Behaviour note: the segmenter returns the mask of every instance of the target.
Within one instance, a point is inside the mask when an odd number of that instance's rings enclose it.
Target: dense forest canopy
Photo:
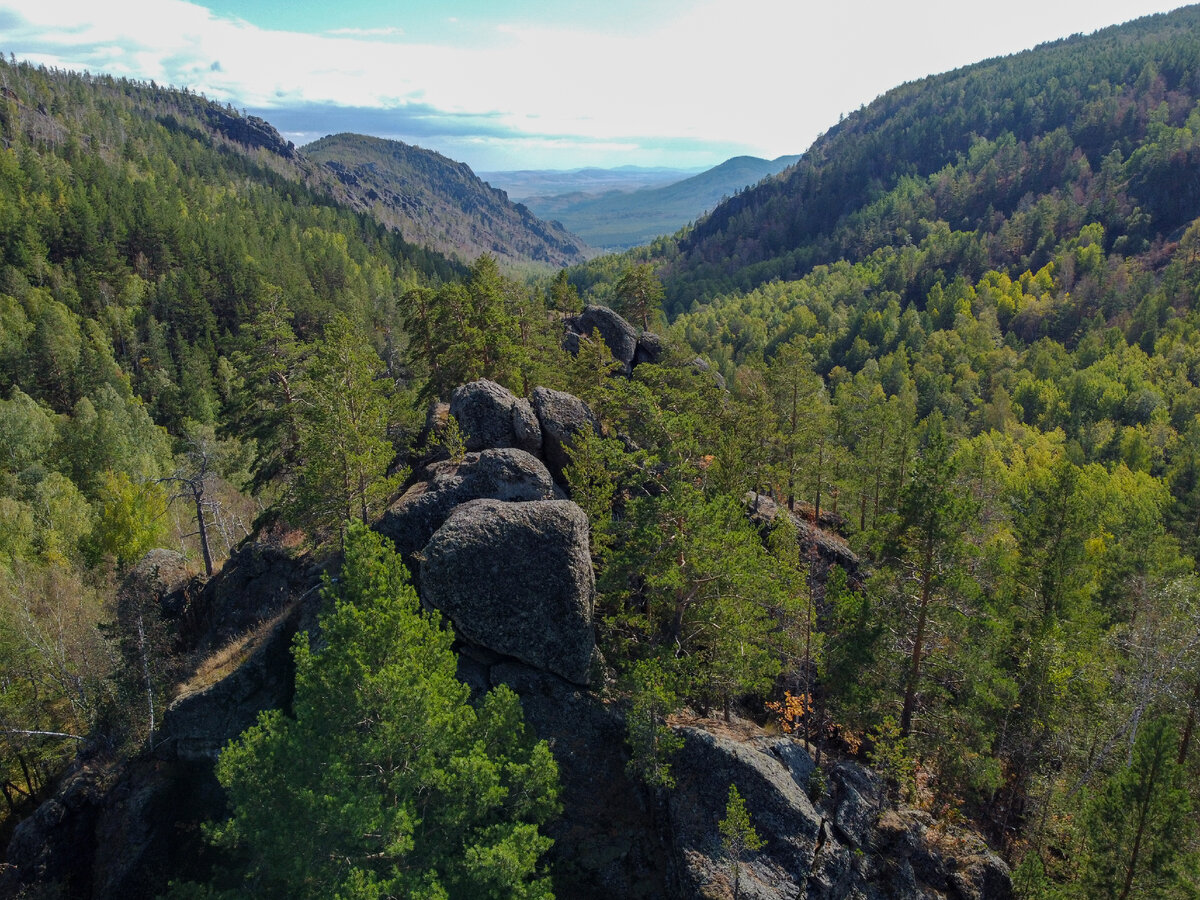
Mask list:
[[[43,794],[76,742],[97,736],[132,753],[152,738],[156,713],[190,660],[146,611],[114,609],[114,580],[168,537],[211,574],[242,533],[280,536],[325,558],[397,494],[411,462],[465,453],[454,420],[425,424],[427,407],[469,380],[487,377],[526,397],[538,386],[567,390],[589,403],[600,428],[574,444],[565,478],[590,523],[598,631],[616,705],[628,724],[629,769],[655,793],[672,789],[670,716],[683,708],[751,718],[801,736],[829,757],[860,756],[885,776],[890,801],[919,805],[942,821],[969,820],[1009,859],[1020,897],[1195,896],[1198,882],[1196,718],[1200,708],[1200,256],[1200,9],[1190,8],[901,86],[836,125],[787,173],[733,198],[672,240],[521,283],[485,255],[464,269],[339,206],[311,186],[302,159],[238,143],[211,126],[214,107],[190,93],[5,63],[0,186],[0,646],[5,793],[14,817]],[[664,336],[657,358],[616,364],[597,330],[562,349],[563,319],[586,302],[603,302]]]

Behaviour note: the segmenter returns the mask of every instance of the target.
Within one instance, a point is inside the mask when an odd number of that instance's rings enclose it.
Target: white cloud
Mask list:
[[[7,49],[34,61],[188,86],[213,98],[262,111],[311,104],[397,109],[416,104],[461,117],[480,116],[489,147],[503,130],[513,133],[515,152],[584,146],[592,152],[644,145],[649,140],[743,148],[767,156],[799,152],[839,117],[901,82],[1081,30],[1088,31],[1162,7],[1161,0],[1061,0],[1011,0],[1001,11],[992,0],[936,0],[918,5],[872,0],[707,0],[665,24],[641,33],[522,25],[492,27],[489,41],[455,46],[451,28],[442,44],[407,39],[402,29],[339,29],[321,35],[262,29],[242,20],[219,17],[185,0],[130,0],[101,6],[89,0],[0,0],[0,14],[13,11],[25,22],[6,23]]]
[[[328,35],[367,38],[377,38],[398,37],[404,34],[404,29],[396,27],[383,27],[379,28],[338,28],[327,31]]]

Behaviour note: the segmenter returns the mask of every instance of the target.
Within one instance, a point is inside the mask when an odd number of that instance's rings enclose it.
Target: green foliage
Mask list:
[[[338,316],[328,325],[324,342],[318,346],[307,368],[308,399],[301,414],[298,453],[300,461],[289,511],[295,520],[309,525],[322,537],[347,520],[368,521],[402,479],[386,474],[396,454],[388,438],[388,426],[392,416],[389,383],[384,377],[383,364],[373,350],[363,345],[357,330],[345,317]]]
[[[605,577],[607,582],[623,588],[608,599],[621,607],[609,610],[607,626],[628,649],[672,647],[695,662],[691,693],[703,701],[720,703],[728,716],[734,699],[748,693],[767,690],[780,670],[780,656],[773,650],[774,614],[786,601],[765,548],[740,507],[725,497],[708,500],[693,486],[677,481],[661,497],[637,499],[629,505],[627,526]]]
[[[569,451],[570,461],[565,470],[572,500],[587,513],[589,523],[590,549],[595,560],[603,561],[614,539],[612,513],[618,482],[627,464],[624,447],[617,441],[603,438],[586,428],[574,441]]]
[[[869,733],[870,749],[868,758],[871,765],[884,780],[886,799],[910,798],[915,788],[915,778],[914,761],[909,751],[907,738],[894,717],[887,716]]]
[[[672,685],[673,679],[669,673],[669,667],[657,658],[636,662],[628,676],[630,703],[626,716],[627,738],[631,755],[628,764],[629,771],[649,787],[656,789],[671,789],[675,784],[670,767],[670,758],[682,745],[683,741],[666,722],[666,717],[678,709],[679,699]]]
[[[135,563],[154,547],[159,546],[166,529],[167,498],[161,484],[153,482],[139,484],[134,482],[123,472],[115,473],[107,472],[94,506],[96,519],[87,548],[92,556],[114,559],[118,569],[125,569]]]
[[[453,415],[449,415],[439,437],[439,443],[448,455],[451,461],[458,463],[463,461],[466,453],[465,440],[457,420]]]
[[[644,262],[632,266],[625,271],[616,285],[615,308],[621,315],[641,325],[644,330],[648,330],[652,320],[656,320],[660,314],[661,303],[665,296],[662,285],[652,266]]]
[[[427,398],[448,397],[455,386],[482,378],[487,378],[517,389],[528,362],[527,346],[538,325],[545,327],[545,318],[521,307],[536,302],[523,288],[501,274],[494,258],[485,254],[477,259],[465,280],[444,285],[436,290],[422,288],[412,291],[406,299],[405,326],[411,337],[411,351],[427,371],[429,380],[424,392]]]
[[[1194,897],[1196,855],[1190,846],[1197,826],[1191,814],[1191,799],[1185,787],[1183,770],[1175,758],[1177,739],[1168,717],[1158,716],[1142,724],[1128,764],[1118,770],[1090,798],[1083,814],[1082,829],[1087,848],[1078,884],[1078,896],[1092,898],[1167,897]]]
[[[735,899],[740,895],[740,881],[741,869],[748,855],[756,852],[765,846],[765,842],[758,834],[752,824],[743,798],[735,786],[731,784],[726,807],[725,817],[718,822],[718,829],[722,839],[722,846],[730,861],[734,884],[733,895]]]
[[[342,575],[324,588],[332,609],[321,618],[322,645],[313,649],[303,634],[293,647],[297,666],[294,717],[270,711],[222,753],[216,771],[229,796],[231,818],[212,829],[218,845],[238,849],[245,861],[243,889],[261,897],[354,897],[551,898],[550,887],[538,861],[551,843],[537,828],[557,811],[557,767],[545,743],[527,737],[517,697],[507,688],[494,689],[476,708],[468,702],[468,688],[457,680],[451,633],[421,608],[397,555],[359,523],[347,530]]]

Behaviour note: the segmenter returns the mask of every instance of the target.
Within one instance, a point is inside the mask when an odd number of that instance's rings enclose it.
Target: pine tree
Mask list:
[[[337,583],[326,581],[325,597],[334,607],[321,618],[322,647],[314,649],[305,634],[297,637],[294,716],[270,711],[221,753],[216,774],[228,794],[231,818],[213,829],[217,844],[240,851],[247,864],[241,873],[243,890],[264,898],[385,897],[552,900],[551,887],[539,861],[551,842],[538,829],[557,809],[557,768],[546,744],[527,737],[517,696],[504,686],[489,693],[477,708],[469,704],[469,688],[457,679],[451,632],[441,627],[436,616],[423,611],[398,556],[362,524],[354,522],[347,531],[344,567]]]
[[[644,330],[649,330],[651,321],[660,314],[661,305],[665,296],[662,284],[650,263],[639,263],[626,269],[616,287],[616,311],[627,318],[639,322]]]
[[[722,838],[722,845],[730,860],[734,886],[733,895],[734,900],[740,896],[740,877],[743,864],[750,853],[756,852],[765,846],[765,842],[758,834],[751,823],[744,800],[735,786],[730,785],[725,817],[717,824]]]
[[[961,542],[959,530],[966,517],[966,509],[955,483],[957,468],[952,441],[946,433],[941,413],[934,413],[928,420],[924,441],[910,481],[902,494],[900,514],[901,540],[916,576],[918,592],[901,716],[899,724],[901,735],[906,738],[911,730],[930,625],[931,608],[938,591],[953,573],[948,561],[953,556]]]
[[[365,345],[348,319],[339,315],[333,319],[307,368],[308,396],[300,423],[300,467],[290,506],[292,518],[313,528],[321,536],[348,519],[368,521],[400,479],[386,476],[396,452],[387,437],[391,413],[390,395],[391,383],[385,376],[382,362],[371,348]]]
[[[1137,737],[1129,764],[1115,772],[1104,786],[1091,798],[1082,820],[1087,851],[1078,887],[1078,896],[1088,900],[1193,896],[1186,888],[1186,869],[1196,865],[1195,853],[1188,852],[1196,826],[1191,813],[1191,799],[1184,782],[1183,770],[1176,760],[1177,739],[1169,720],[1162,715],[1144,724]]]

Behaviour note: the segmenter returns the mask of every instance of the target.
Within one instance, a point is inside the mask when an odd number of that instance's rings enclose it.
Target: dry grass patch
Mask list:
[[[291,613],[293,606],[289,605],[275,615],[237,637],[199,662],[191,676],[176,689],[175,700],[203,690],[226,677],[242,665],[263,642],[279,623]]]

